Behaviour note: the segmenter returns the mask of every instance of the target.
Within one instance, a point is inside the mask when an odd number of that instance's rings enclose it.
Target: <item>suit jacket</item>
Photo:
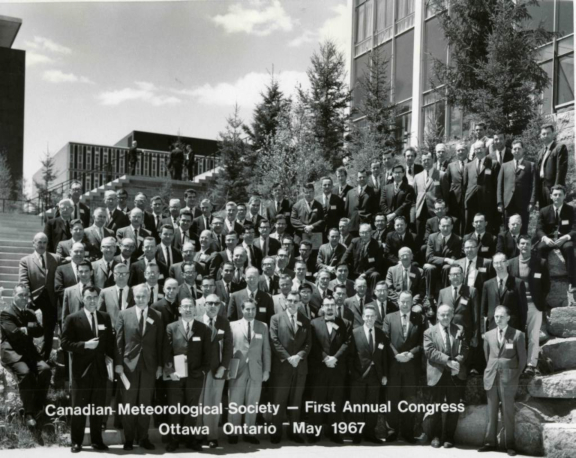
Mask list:
[[[189,340],[187,338],[183,320],[180,319],[171,323],[166,326],[165,343],[163,347],[163,363],[167,373],[174,372],[174,357],[180,355],[187,355],[188,378],[198,379],[200,386],[203,384],[203,379],[210,369],[212,350],[213,346],[212,339],[212,332],[208,326],[198,320],[193,320]]]
[[[261,243],[261,239],[260,238],[256,238],[253,243],[254,247],[258,248],[262,253],[262,259],[267,256],[275,256],[280,248],[281,248],[281,243],[277,240],[273,238],[269,237],[268,238],[268,251],[267,255],[264,255],[263,251],[263,247]]]
[[[409,168],[406,164],[406,173],[404,181],[410,185],[411,186],[413,186],[414,180],[416,175],[423,171],[423,166],[420,164],[415,163],[412,167],[413,167],[412,174],[409,174]]]
[[[119,228],[116,233],[116,237],[119,243],[121,243],[123,238],[130,238],[134,241],[136,245],[136,249],[133,255],[137,258],[143,254],[143,242],[146,237],[152,237],[153,235],[151,232],[142,227],[138,228],[138,239],[136,239],[133,227],[130,225],[123,228]]]
[[[44,233],[48,237],[47,251],[51,253],[55,253],[59,242],[67,240],[72,238],[71,232],[71,228],[67,224],[61,217],[56,217],[47,221],[44,228]]]
[[[256,320],[266,324],[270,322],[270,318],[274,315],[274,304],[271,295],[262,291],[258,290],[255,295],[256,309]],[[243,319],[242,306],[249,297],[247,288],[233,293],[230,297],[230,301],[228,309],[228,318],[230,322]]]
[[[536,170],[533,163],[523,158],[521,165],[515,171],[515,161],[510,161],[503,164],[498,175],[497,200],[497,205],[501,205],[505,209],[512,205],[516,208],[523,208],[527,210],[529,204],[535,205],[536,201],[536,189],[534,185]]]
[[[479,295],[482,291],[482,287],[485,282],[491,278],[493,278],[496,274],[493,268],[491,259],[487,259],[477,255],[475,266],[477,273],[473,286],[477,291]],[[469,286],[468,283],[468,279],[466,275],[467,265],[467,257],[456,260],[457,262],[462,268],[464,274],[464,278],[463,283]]]
[[[79,210],[79,214],[75,215],[73,210],[71,219],[81,219],[84,228],[90,227],[90,208],[82,202],[78,202]],[[59,207],[56,207],[55,217],[60,217]]]
[[[317,264],[317,256],[313,251],[304,262],[302,256],[296,256],[295,261],[303,262],[306,264],[306,279],[311,282],[315,281],[314,280],[314,274],[318,271],[316,270]]]
[[[41,301],[47,299],[52,307],[56,310],[57,302],[57,295],[55,289],[55,274],[60,260],[59,256],[47,252],[45,253],[46,263],[46,268],[43,268],[41,262],[34,253],[26,256],[21,259],[19,265],[18,282],[24,284],[29,288],[32,301],[39,307]]]
[[[218,254],[210,247],[205,250],[205,252],[197,251],[194,256],[194,260],[195,264],[201,268],[202,275],[206,275],[210,270],[211,272],[212,264],[220,262],[215,260]]]
[[[111,286],[100,291],[98,303],[98,310],[106,312],[110,318],[114,331],[118,320],[118,316],[120,312],[119,303],[118,290],[116,286]],[[126,303],[123,303],[123,310],[133,306],[134,302],[133,293],[132,289],[127,286],[128,291]]]
[[[463,181],[464,170],[466,166],[466,161],[463,161],[463,167],[460,171],[459,160],[455,160],[449,164],[446,172],[443,178],[445,182],[445,186],[448,190],[448,199],[447,204],[448,208],[448,212],[451,216],[460,214],[457,212],[463,205],[464,192]]]
[[[333,331],[332,335],[329,334],[326,322],[325,317],[319,317],[312,320],[310,326],[312,337],[312,343],[309,358],[310,363],[309,366],[310,372],[314,374],[313,381],[314,385],[319,386],[326,386],[324,381],[335,376],[340,377],[344,377],[347,373],[347,366],[351,344],[352,332],[352,323],[349,321],[340,317],[335,317],[334,322],[338,328]],[[328,368],[323,362],[327,356],[334,356],[338,361],[334,368]]]
[[[320,246],[316,260],[316,266],[315,271],[319,271],[326,267],[337,267],[346,251],[346,247],[339,243],[336,248],[332,249],[330,244],[328,243]]]
[[[182,251],[183,248],[181,228],[177,227],[174,231],[174,239],[172,245],[176,250]],[[191,227],[186,235],[189,239],[195,245],[195,249],[197,252],[200,248],[199,240],[197,234],[192,231]]]
[[[397,305],[400,293],[403,291],[403,268],[401,264],[398,264],[389,268],[386,277],[386,282],[388,286],[388,300]],[[409,289],[413,296],[413,305],[421,305],[425,295],[425,280],[422,269],[412,263],[409,270]]]
[[[239,375],[248,369],[251,380],[261,382],[264,372],[270,372],[271,368],[271,352],[268,329],[266,324],[257,320],[253,320],[252,333],[251,339],[249,343],[244,328],[244,324],[242,320],[230,322],[234,345],[233,357],[239,359],[239,364],[238,373]]]
[[[72,247],[74,243],[75,243],[73,239],[67,239],[59,242],[56,250],[56,254],[60,256],[62,262],[71,262],[65,258],[71,257]],[[85,251],[85,258],[89,260],[93,260],[98,259],[97,253],[95,247],[91,244],[86,236],[84,236],[81,242],[83,244]]]
[[[160,313],[162,319],[162,323],[166,326],[176,321],[180,318],[180,314],[178,308],[180,304],[177,297],[172,304],[164,297],[153,303],[150,307]]]
[[[388,298],[385,304],[384,310],[384,314],[381,313],[380,306],[379,307],[378,302],[375,298],[370,302],[365,305],[370,305],[374,307],[377,311],[377,315],[376,319],[375,326],[382,329],[384,319],[387,314],[395,312],[399,309],[396,304],[395,304]],[[362,323],[363,324],[362,316],[360,316]]]
[[[270,286],[266,281],[265,275],[262,273],[259,280],[258,289],[267,293],[272,296],[279,293],[279,278],[277,275],[273,275],[269,280]]]
[[[370,274],[374,272],[383,272],[383,252],[377,241],[371,239],[364,249],[362,240],[359,237],[354,239],[347,249],[343,257],[341,262],[348,264],[351,278],[355,278],[361,274]]]
[[[425,170],[415,176],[413,185],[416,196],[415,213],[416,218],[422,219],[434,216],[434,204],[437,199],[442,199],[447,200],[448,196],[448,191],[446,188],[446,184],[442,178],[444,174],[433,167],[432,172],[427,181],[425,175]],[[422,214],[425,202],[428,213],[426,216]]]
[[[288,224],[291,216],[291,210],[292,206],[287,198],[282,200],[278,209],[276,207],[276,202],[273,200],[270,201],[266,207],[265,214],[266,212],[266,218],[272,225],[275,218],[280,214],[286,217]]]
[[[94,282],[94,286],[100,290],[115,285],[114,277],[113,275],[114,267],[119,263],[115,260],[111,260],[111,267],[109,272],[108,269],[108,264],[103,258],[96,261],[92,262],[93,276]]]
[[[233,226],[233,231],[237,233],[239,238],[242,234],[243,234],[244,230],[243,226],[240,224],[235,220],[234,219]],[[223,232],[222,230],[223,235],[227,235],[230,232],[226,223],[226,221],[224,221],[223,228]],[[289,219],[289,214],[288,217]]]
[[[541,259],[535,255],[532,255],[528,265],[529,270],[528,283],[528,289],[527,293],[530,292],[532,301],[539,311],[544,311],[546,302],[546,298],[550,290],[550,279],[547,260]],[[520,278],[520,257],[515,257],[509,261],[509,265],[508,267],[510,274],[516,278]]]
[[[155,259],[158,264],[161,272],[163,272],[167,277],[169,274],[169,269],[172,265],[180,263],[183,261],[182,254],[178,249],[171,247],[172,257],[172,264],[170,265],[168,264],[168,260],[166,260],[163,248],[161,244],[157,246]]]
[[[423,347],[427,362],[426,366],[427,372],[427,382],[428,386],[436,386],[445,370],[452,371],[446,366],[449,360],[460,362],[460,369],[457,375],[459,379],[466,380],[466,369],[465,362],[468,356],[469,348],[464,336],[464,329],[458,324],[451,322],[449,330],[450,338],[450,349],[447,349],[441,329],[440,322],[425,331],[423,337]]]
[[[574,211],[574,207],[565,203],[560,210],[559,220],[557,223],[555,216],[555,210],[553,205],[550,205],[540,210],[539,215],[536,232],[537,239],[541,240],[545,235],[553,239],[557,231],[559,236],[569,234],[573,242],[576,236]]]
[[[80,283],[65,288],[63,298],[62,315],[58,317],[60,322],[64,323],[66,319],[69,315],[73,314],[80,310],[84,307],[82,291],[84,286]]]
[[[180,285],[184,282],[184,278],[182,272],[182,266],[185,262],[179,262],[171,265],[168,271],[168,276],[177,280],[178,284]],[[198,263],[193,262],[195,266],[198,276],[203,274],[202,270],[202,266]]]
[[[506,254],[508,260],[509,259],[519,256],[520,252],[517,242],[513,238],[513,237],[509,230],[504,233],[498,234],[497,242],[496,247],[496,252]]]
[[[348,193],[353,187],[347,183],[341,190],[339,185],[334,186],[332,190],[332,195],[336,195],[342,199],[345,204],[346,202]]]
[[[216,281],[216,290],[215,294],[217,294],[222,302],[224,303],[221,307],[220,311],[224,311],[224,317],[228,317],[227,311],[227,307],[230,301],[230,295],[235,292],[240,290],[246,287],[246,285],[238,284],[230,281],[229,287],[229,291],[226,289],[223,278]]]
[[[57,304],[57,314],[58,320],[62,315],[62,307],[64,296],[64,290],[69,287],[77,284],[76,275],[75,277],[74,271],[70,263],[59,266],[56,270],[55,277],[55,291],[58,299]]]
[[[146,280],[144,275],[146,267],[146,261],[144,257],[135,262],[130,265],[130,271],[128,284],[132,287],[144,283]],[[159,269],[159,284],[163,284],[164,280],[168,276],[168,272],[165,266],[156,261],[156,263]]]
[[[245,221],[249,221],[253,224],[255,231],[255,238],[259,237],[260,233],[259,232],[260,222],[265,219],[263,216],[258,213],[252,216],[249,209],[247,212]]]
[[[409,223],[410,221],[410,210],[415,205],[416,195],[413,187],[402,181],[396,194],[394,193],[395,187],[393,183],[382,187],[380,195],[380,210],[384,215],[388,215],[394,213],[398,216],[404,216]],[[393,228],[394,224],[393,220],[388,223],[389,227]]]
[[[90,226],[84,230],[86,240],[91,248],[92,254],[94,256],[98,259],[102,257],[101,246],[102,239],[97,231],[94,226]],[[103,235],[104,238],[109,237],[115,237],[115,232],[112,230],[104,226],[102,229]]]
[[[483,208],[492,212],[496,202],[497,185],[499,169],[499,164],[492,161],[491,157],[485,157],[482,169],[478,170],[476,164],[476,159],[468,163],[464,171],[463,184],[465,191],[465,207],[468,208],[472,205],[472,199],[481,204]]]
[[[153,215],[147,211],[143,211],[143,222],[142,227],[144,228],[151,233],[151,237],[152,235],[156,240],[158,244],[160,240],[155,219]]]
[[[196,286],[191,287],[188,285],[183,283],[178,287],[178,291],[176,301],[179,303],[181,303],[183,299],[190,298],[195,301],[202,297],[202,293],[198,290]],[[222,305],[221,309],[224,307]]]
[[[355,295],[344,300],[344,307],[352,312],[354,317],[353,323],[353,327],[362,326],[364,324],[363,317],[364,306],[372,301],[365,295],[362,308],[358,297],[359,296]]]
[[[427,243],[431,234],[439,232],[440,219],[437,215],[433,217],[428,219],[426,223],[424,239],[424,242]],[[458,219],[452,216],[453,224],[453,234],[460,235]]]
[[[361,193],[358,192],[358,187],[355,187],[350,190],[347,195],[345,205],[345,214],[350,219],[349,228],[350,232],[358,232],[360,224],[364,223],[371,224],[378,205],[378,200],[373,188],[369,186],[365,186]]]
[[[457,298],[454,300],[453,290],[452,286],[447,287],[440,290],[437,302],[438,306],[444,304],[451,306],[454,311],[453,324],[458,325],[462,327],[467,342],[474,338],[478,341],[480,336],[480,296],[476,288],[462,284],[459,289]]]
[[[330,229],[334,228],[338,228],[339,221],[344,215],[345,207],[344,202],[342,198],[335,194],[331,194],[326,206],[323,205],[324,195],[318,198],[319,203],[323,206],[324,227],[324,231],[327,235]]]
[[[223,367],[228,371],[233,352],[233,338],[230,323],[224,316],[217,315],[214,324],[214,329],[207,328],[211,331],[211,340],[212,344],[210,362],[210,369],[213,375],[215,375],[219,367]]]
[[[165,328],[160,313],[147,306],[147,317],[143,335],[139,329],[138,317],[135,306],[121,311],[118,316],[116,327],[116,334],[117,352],[115,365],[123,365],[125,371],[134,372],[140,358],[143,358],[144,367],[147,372],[152,373],[156,372],[157,367],[162,366],[162,357],[163,339]]]
[[[421,364],[420,357],[422,351],[423,337],[425,322],[423,315],[415,312],[411,312],[409,317],[408,330],[405,338],[403,334],[401,320],[401,311],[389,314],[384,318],[383,329],[389,344],[387,347],[389,366],[390,371],[398,370],[415,376],[418,371]],[[396,353],[410,352],[415,356],[412,360],[405,363],[396,362]]]
[[[498,286],[498,277],[493,278],[484,283],[482,294],[482,317],[487,318],[486,330],[493,329],[496,325],[493,318],[495,309],[498,305],[505,305],[510,311],[511,317],[509,323],[510,326],[514,326],[520,329],[524,329],[526,324],[527,316],[527,307],[526,290],[523,281],[518,278],[509,275],[505,284],[503,294],[500,294]]]
[[[513,160],[514,158],[511,151],[509,147],[505,147],[504,150],[503,155],[501,151],[500,154],[500,159],[499,161],[496,155],[496,150],[493,144],[490,144],[488,148],[489,153],[488,153],[494,162],[498,162],[501,168],[503,164],[504,163],[508,163],[508,162]]]
[[[114,359],[116,346],[115,345],[112,324],[109,316],[105,313],[101,311],[96,311],[96,319],[98,327],[95,334],[91,328],[91,324],[84,310],[81,310],[68,316],[64,321],[62,337],[62,349],[72,353],[72,374],[74,379],[89,378],[95,378],[99,380],[105,380],[109,377],[106,365],[106,355],[110,358]],[[86,349],[83,344],[97,336],[100,342],[95,349]]]
[[[497,237],[488,232],[484,232],[479,241],[475,231],[464,236],[462,240],[462,253],[464,256],[464,246],[466,241],[472,238],[476,239],[478,246],[478,255],[484,258],[491,258],[496,252]]]
[[[462,247],[462,239],[455,234],[451,234],[450,238],[443,248],[442,245],[441,233],[434,233],[429,238],[426,253],[426,262],[440,268],[444,265],[444,258],[450,258],[455,260],[460,258]]]
[[[398,263],[399,259],[399,250],[404,247],[407,247],[411,249],[413,253],[417,253],[417,249],[415,237],[409,230],[405,232],[403,240],[401,240],[400,235],[396,231],[392,231],[387,234],[386,239],[386,248],[387,253],[386,257],[390,263],[390,264],[394,265]]]
[[[351,280],[346,280],[346,284],[345,285],[346,287],[347,297],[352,297],[356,294],[354,284],[355,283]],[[334,292],[336,287],[339,283],[338,279],[334,279],[330,281],[328,288]]]
[[[2,364],[9,367],[11,365],[21,361],[27,363],[30,367],[43,359],[34,343],[34,338],[44,336],[44,331],[35,314],[32,310],[26,309],[22,310],[12,303],[0,312],[0,327],[1,331],[0,358]],[[21,328],[26,328],[26,333],[23,332]]]
[[[497,375],[499,375],[502,386],[518,386],[520,376],[526,365],[527,359],[524,333],[508,325],[504,337],[505,345],[500,346],[498,339],[498,329],[496,328],[486,332],[484,339],[484,350],[487,366],[484,372],[484,389],[488,390],[492,388]]]
[[[549,189],[553,186],[558,184],[562,185],[566,185],[566,179],[568,168],[568,151],[566,145],[554,141],[551,146],[551,151],[546,160],[544,167],[544,177],[539,176],[542,168],[542,164],[546,151],[546,147],[543,147],[539,152],[536,164],[535,183],[536,189],[540,190],[543,186]]]
[[[297,323],[297,330],[295,333],[288,315],[285,311],[272,316],[270,323],[270,339],[272,355],[272,373],[277,380],[286,380],[291,373],[308,374],[308,362],[307,358],[311,348],[312,340],[312,336],[309,319],[300,313],[297,313],[296,321]],[[299,355],[302,359],[295,369],[286,359],[294,355]]]
[[[372,368],[375,370],[378,381],[383,377],[388,375],[389,369],[387,365],[387,344],[385,334],[380,328],[374,327],[374,348],[370,348],[363,326],[355,328],[352,332],[351,345],[349,356],[349,367],[351,378],[354,381],[365,379]]]
[[[106,227],[116,233],[118,229],[129,226],[130,225],[130,221],[126,214],[117,208],[115,208],[111,213],[109,221],[106,223]]]
[[[321,203],[314,199],[310,205],[303,198],[293,205],[291,213],[290,221],[296,235],[302,238],[304,233],[304,227],[310,225],[314,227],[313,232],[324,232],[324,213]]]

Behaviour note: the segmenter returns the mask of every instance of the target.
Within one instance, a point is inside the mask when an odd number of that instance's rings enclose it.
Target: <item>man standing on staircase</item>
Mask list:
[[[129,169],[128,175],[135,175],[136,173],[136,166],[138,161],[138,157],[140,153],[137,147],[137,142],[133,140],[131,148],[130,146],[128,153]]]
[[[71,225],[70,225],[73,209],[73,202],[69,199],[62,199],[58,204],[59,211],[60,215],[48,220],[45,225],[44,232],[48,238],[48,243],[47,250],[51,253],[55,253],[59,242],[67,240],[71,238]]]

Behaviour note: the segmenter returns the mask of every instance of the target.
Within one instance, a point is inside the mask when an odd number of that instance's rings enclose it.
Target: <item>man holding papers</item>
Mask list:
[[[98,305],[98,291],[95,287],[89,286],[83,290],[83,299],[84,307],[77,312],[68,315],[64,323],[62,339],[62,348],[72,353],[72,407],[81,407],[92,405],[96,407],[105,407],[107,380],[113,380],[112,368],[115,349],[111,321],[108,314],[96,310]],[[77,453],[81,451],[86,421],[86,415],[73,415],[71,421],[72,452]],[[107,446],[103,443],[101,426],[102,422],[101,415],[90,415],[90,432],[92,448],[96,450],[108,450]]]
[[[205,376],[210,369],[210,363],[212,343],[212,331],[203,323],[194,319],[196,312],[196,305],[190,298],[182,299],[179,309],[181,318],[166,327],[166,339],[164,347],[164,367],[166,374],[170,376],[171,380],[168,387],[168,405],[173,406],[183,405],[194,406],[199,404]],[[171,424],[189,427],[196,426],[197,417],[177,413],[170,415]],[[194,436],[188,436],[186,446],[191,449],[201,452],[201,446]],[[169,453],[178,449],[178,438],[173,435],[166,449]],[[207,297],[214,297],[214,294]]]

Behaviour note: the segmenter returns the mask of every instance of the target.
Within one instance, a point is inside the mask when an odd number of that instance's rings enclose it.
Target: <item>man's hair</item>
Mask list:
[[[155,201],[159,200],[163,201],[162,197],[158,195],[151,197],[151,202],[155,202]]]
[[[86,285],[88,286],[84,286],[82,290],[82,296],[83,298],[86,293],[86,292],[99,294],[99,289],[91,285]]]
[[[187,209],[181,209],[180,212],[180,217],[185,216],[189,216],[192,220],[193,218],[193,216],[191,212]]]
[[[366,311],[370,310],[374,312],[374,313],[378,313],[376,311],[376,309],[373,305],[369,305],[369,304],[364,306],[363,315]]]
[[[273,219],[273,223],[276,224],[278,221],[283,220],[287,223],[287,219],[285,215],[281,214],[279,214]]]
[[[406,219],[405,217],[401,215],[402,216],[398,216],[394,218],[394,222],[398,221],[399,220],[404,221],[402,222],[406,223]]]
[[[549,129],[553,132],[555,132],[555,128],[554,124],[548,123],[546,123],[541,126],[541,130],[548,129]]]
[[[310,291],[311,293],[313,290],[312,285],[311,285],[307,283],[303,283],[299,288],[298,291],[300,292],[304,290],[305,289]]]
[[[29,286],[27,284],[21,283],[19,283],[14,286],[13,291],[15,293],[17,289],[22,289],[29,290]]]
[[[495,308],[494,313],[496,313],[500,308],[500,310],[504,310],[506,312],[507,316],[510,316],[510,310],[507,306],[501,305],[499,305]]]
[[[451,216],[445,215],[447,216],[443,216],[440,220],[441,223],[444,220],[448,220],[453,226],[453,220]]]
[[[238,238],[238,234],[237,232],[233,230],[233,231],[228,232],[225,236],[225,238],[229,236],[234,236]]]
[[[77,225],[81,225],[83,228],[83,224],[81,219],[73,219],[70,223],[70,227],[72,228]]]
[[[486,217],[484,213],[478,212],[474,215],[474,218],[479,217],[477,216],[483,217],[486,222]]]
[[[562,185],[555,185],[550,188],[550,193],[551,193],[558,190],[562,191],[564,194],[565,196],[566,194],[566,187]]]
[[[515,139],[513,140],[511,145],[513,146],[517,144],[521,145],[522,147],[523,148],[524,148],[523,141],[520,139]]]
[[[385,286],[388,290],[388,285],[385,280],[381,280],[377,282],[375,286],[375,290],[378,286]]]
[[[147,199],[147,195],[143,192],[139,192],[135,195],[135,199],[137,199],[139,197],[145,197],[143,198]]]
[[[153,237],[149,237],[151,236],[144,238],[144,242],[148,242],[152,241],[152,242],[156,243],[156,239]],[[172,227],[171,225],[170,227]]]
[[[92,267],[91,263],[87,260],[84,260],[78,264],[77,268],[83,267],[87,266],[91,272],[93,270]]]
[[[302,240],[299,245],[300,246],[304,245],[305,246],[306,246],[311,249],[312,247],[312,243],[306,240]]]
[[[439,198],[435,200],[434,205],[438,204],[445,205],[446,205],[446,202],[442,199]]]
[[[348,173],[345,167],[341,167],[337,168],[336,173],[339,174],[337,173],[344,174],[346,177],[348,174]]]
[[[320,181],[321,182],[326,181],[324,180],[329,180],[332,184],[332,178],[328,176],[325,176],[321,178]]]
[[[530,243],[531,243],[531,239],[528,235],[524,234],[518,237],[518,243],[523,240],[525,240]]]
[[[456,268],[457,269],[463,274],[463,269],[461,265],[459,264],[452,264],[449,269],[449,273],[452,269]]]
[[[264,218],[262,219],[261,219],[259,223],[259,227],[261,227],[263,223],[266,224],[270,225],[270,223],[268,219]]]
[[[195,196],[197,195],[196,191],[193,189],[190,188],[184,191],[184,195],[187,196],[189,194],[191,194]]]
[[[172,225],[168,224],[163,224],[161,228],[161,232],[166,229],[172,231],[173,234],[174,232],[174,227]]]
[[[251,204],[255,201],[258,200],[262,201],[261,200],[260,196],[254,195],[252,196],[251,196],[249,200],[249,204]]]
[[[393,172],[397,170],[398,169],[400,169],[402,173],[405,173],[405,169],[403,165],[399,164],[397,164],[393,166],[392,170]]]
[[[482,121],[478,122],[477,122],[475,126],[480,126],[484,128],[485,130],[486,128],[486,123]]]
[[[403,155],[405,156],[407,152],[413,152],[417,157],[417,152],[416,148],[412,147],[408,147],[404,150]]]
[[[228,208],[228,207],[232,207],[237,208],[237,204],[235,202],[231,201],[227,202],[225,207]]]
[[[251,299],[246,299],[242,304],[241,308],[244,309],[245,309],[246,304],[253,304],[251,305],[257,306],[256,305],[255,301]]]
[[[303,189],[306,190],[312,190],[313,192],[314,188],[314,184],[312,183],[306,183],[303,185]]]

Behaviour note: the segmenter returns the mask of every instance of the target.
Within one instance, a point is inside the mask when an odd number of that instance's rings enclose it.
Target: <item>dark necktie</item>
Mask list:
[[[254,253],[252,245],[248,245],[248,247],[250,254],[250,262],[252,266],[255,266],[256,264],[254,257]]]
[[[144,326],[144,313],[142,310],[140,313],[139,326],[140,335],[141,334],[143,334]]]
[[[360,311],[364,312],[363,311],[364,300],[363,298],[359,298],[359,301]]]
[[[559,211],[556,207],[555,210],[556,225],[558,226],[561,224],[559,224],[560,222]]]
[[[369,343],[370,351],[373,352],[374,352],[374,346],[373,333],[373,329],[369,329]]]
[[[251,322],[248,322],[248,342],[250,345],[251,341]]]
[[[123,289],[119,289],[119,295],[118,300],[119,306],[119,310],[123,310]]]
[[[186,339],[189,340],[190,338],[190,322],[187,322],[186,325]]]
[[[45,271],[46,268],[46,264],[44,259],[44,255],[41,255],[41,259],[42,267]]]
[[[112,262],[109,262],[107,268],[107,275],[109,279],[112,275]]]
[[[295,333],[296,331],[296,327],[295,318],[293,314],[291,316],[292,326]]]
[[[96,328],[94,312],[92,312],[91,315],[91,325],[92,331],[95,337],[98,337],[97,329]]]
[[[499,329],[499,348],[501,348],[503,343],[503,330],[501,329]]]
[[[504,279],[500,279],[499,282],[499,294],[502,295],[504,287],[503,280]]]
[[[441,236],[441,251],[443,251],[445,247],[445,242],[446,244],[445,237],[443,236]]]
[[[408,277],[407,270],[405,269],[403,269],[402,289],[402,291],[407,291],[408,289]]]
[[[213,318],[210,318],[209,320],[209,324],[210,328],[213,328]]]
[[[450,337],[449,331],[447,326],[444,326],[445,338],[445,344],[446,354],[450,356],[451,356],[451,352]]]
[[[454,289],[454,301],[456,301],[456,299],[458,296],[458,291],[457,287],[452,288]]]
[[[135,237],[135,241],[137,249],[139,247],[138,238],[138,229],[135,229],[134,231]]]
[[[156,226],[158,230],[159,230],[161,226],[161,222],[160,215],[156,215],[157,222],[157,226]]]
[[[465,275],[466,281],[469,277],[469,274],[471,266],[472,261],[467,260],[469,261],[467,261],[467,266]]]
[[[404,314],[402,316],[402,322],[403,336],[406,337],[407,333],[407,326],[408,328],[407,320],[407,316],[408,315]]]

